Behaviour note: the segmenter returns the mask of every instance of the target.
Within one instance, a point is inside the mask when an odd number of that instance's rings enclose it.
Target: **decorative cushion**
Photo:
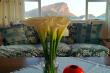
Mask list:
[[[69,36],[73,38],[75,42],[78,42],[77,37],[78,37],[80,32],[77,26],[78,26],[77,23],[72,23],[67,27],[69,31]],[[79,24],[80,26],[80,23]]]
[[[72,37],[68,36],[63,36],[61,40],[61,42],[68,44],[74,44],[74,39]]]
[[[0,57],[32,57],[39,56],[43,56],[43,49],[41,45],[39,44],[35,45],[14,45],[4,46],[0,46]],[[69,46],[63,43],[60,43],[58,47],[58,50],[57,55],[60,56],[69,56],[70,54],[71,48],[70,50]]]
[[[73,23],[68,26],[69,32],[69,36],[73,38],[75,41],[75,43],[84,43],[86,39],[88,39],[90,38],[85,36],[88,36],[90,33],[90,25],[89,25],[85,23]]]
[[[90,37],[90,30],[91,32],[90,28],[91,30],[91,25],[87,24],[83,24],[85,23],[81,24],[81,28],[79,36],[77,39],[79,40],[78,43],[85,43],[86,41],[90,39],[89,35]]]
[[[36,44],[37,42],[37,38],[38,38],[36,34],[38,33],[36,32],[35,32],[33,27],[26,26],[22,24],[19,24],[15,25],[11,26],[13,27],[4,28],[3,32],[3,36],[4,36],[6,42],[5,45],[11,45],[24,44]]]
[[[71,56],[75,56],[79,57],[83,56],[83,57],[96,56],[108,56],[109,52],[109,49],[103,46],[94,44],[75,44],[70,46],[72,50]]]
[[[93,24],[79,23],[71,23],[68,27],[69,32],[69,36],[73,38],[76,44],[77,43],[89,43],[96,44],[100,44],[100,40],[99,42],[100,37],[100,33],[102,25],[103,24]]]
[[[20,44],[26,44],[27,43],[27,39],[25,35],[25,31],[24,30],[23,25],[15,25],[11,27],[4,28],[3,33],[4,39],[5,37],[6,45]]]
[[[39,43],[39,38],[37,33],[34,29],[34,27],[30,26],[24,26],[25,33],[27,40],[28,38],[28,43],[30,44],[34,44]]]
[[[100,37],[100,35],[102,24],[93,24],[91,27],[90,40],[91,43],[93,43],[97,44],[99,42],[97,41]]]

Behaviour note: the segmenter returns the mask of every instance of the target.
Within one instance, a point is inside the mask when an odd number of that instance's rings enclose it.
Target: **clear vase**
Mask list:
[[[42,63],[43,73],[59,73],[57,72],[58,68],[58,62],[55,60],[54,60],[50,62],[51,61],[46,61],[46,60]]]

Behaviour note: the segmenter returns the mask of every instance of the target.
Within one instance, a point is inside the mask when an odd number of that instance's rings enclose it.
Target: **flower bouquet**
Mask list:
[[[44,73],[57,73],[57,70],[55,69],[56,67],[55,68],[55,63],[57,51],[57,47],[62,37],[64,31],[67,26],[68,26],[69,22],[68,18],[67,17],[57,16],[51,16],[49,17],[45,17],[31,18],[24,20],[24,23],[31,26],[34,26],[35,29],[38,33],[41,43],[43,47],[44,56],[45,60],[44,61],[45,65],[44,69]]]

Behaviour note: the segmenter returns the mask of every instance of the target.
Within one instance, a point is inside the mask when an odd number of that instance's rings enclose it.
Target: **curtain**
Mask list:
[[[108,29],[108,36],[109,34],[108,38],[110,38],[110,0],[107,0],[107,17],[106,15],[107,19]]]
[[[2,26],[6,26],[10,24],[11,23],[15,23],[21,20],[22,18],[23,20],[23,12],[24,6],[24,2],[23,1],[25,0],[0,0],[0,25]]]

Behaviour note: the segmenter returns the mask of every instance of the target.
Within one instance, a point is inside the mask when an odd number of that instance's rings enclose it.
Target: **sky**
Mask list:
[[[63,2],[67,3],[67,4],[69,8],[70,12],[77,16],[84,15],[85,15],[86,1],[87,0],[41,0],[41,6],[43,6],[56,3],[61,2]],[[92,15],[98,16],[104,13],[105,13],[106,9],[106,3],[98,2],[94,2],[96,3],[92,2],[90,3],[89,4],[89,8],[88,6],[89,9],[88,10],[89,14],[94,14]],[[26,11],[27,11],[37,8],[38,3],[37,2],[33,2],[29,3],[26,2],[25,5],[26,3],[26,8],[25,6]]]

